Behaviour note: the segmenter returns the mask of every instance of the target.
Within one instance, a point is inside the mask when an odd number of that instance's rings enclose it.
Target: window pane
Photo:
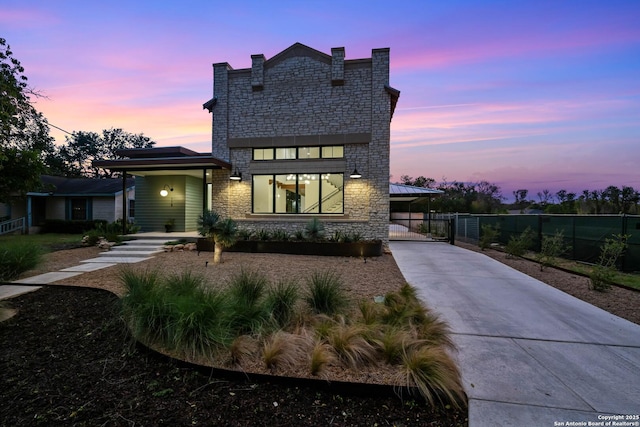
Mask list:
[[[71,204],[71,208],[72,220],[87,220],[87,213],[86,211],[87,203],[86,199],[72,199]]]
[[[322,174],[322,190],[321,213],[344,213],[343,199],[343,174]]]
[[[298,177],[298,184],[300,200],[300,213],[316,213],[320,212],[319,208],[320,186],[319,174],[300,174]]]
[[[298,149],[298,158],[301,159],[311,159],[320,158],[320,147],[301,147],[299,148]]]
[[[324,146],[326,147],[322,147],[322,157],[325,158],[340,158],[344,157],[344,150],[343,146]]]
[[[296,191],[296,174],[289,174],[287,175],[275,175],[276,185],[275,213],[297,213],[300,200],[300,198]]]
[[[295,159],[296,157],[296,148],[294,147],[290,147],[288,148],[277,148],[275,149],[276,153],[276,159]]]
[[[254,149],[253,152],[253,159],[256,160],[272,160],[273,158],[273,150],[272,148],[268,148],[266,149]]]
[[[253,213],[273,213],[273,175],[253,175]]]

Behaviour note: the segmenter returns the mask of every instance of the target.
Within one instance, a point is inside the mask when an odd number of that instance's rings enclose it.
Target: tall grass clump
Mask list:
[[[320,313],[328,315],[339,314],[348,304],[348,299],[339,275],[332,271],[322,271],[324,272],[315,271],[312,275],[308,282],[308,294],[305,300],[314,313]]]
[[[267,291],[266,302],[266,308],[270,314],[272,320],[277,327],[282,328],[286,327],[291,321],[294,315],[297,303],[299,299],[298,284],[293,281],[281,281]]]
[[[39,246],[31,242],[25,242],[6,240],[2,242],[2,247],[0,250],[0,281],[9,281],[15,279],[22,273],[36,267],[41,262],[42,256],[42,251]]]
[[[459,369],[451,357],[441,347],[423,346],[418,348],[410,348],[403,351],[399,374],[400,380],[408,386],[416,387],[420,393],[431,406],[435,406],[437,400],[441,404],[450,403],[459,408],[465,400]],[[449,402],[442,402],[443,397]]]
[[[336,324],[328,333],[327,340],[335,352],[339,360],[343,362],[346,366],[356,369],[367,364],[375,364],[377,357],[377,350],[371,343],[369,339],[370,331],[364,326],[360,324],[348,324],[341,315],[339,320]]]
[[[228,291],[228,302],[231,313],[231,328],[239,334],[245,334],[259,331],[269,316],[264,299],[268,283],[267,277],[258,272],[242,268],[239,273],[232,277]]]

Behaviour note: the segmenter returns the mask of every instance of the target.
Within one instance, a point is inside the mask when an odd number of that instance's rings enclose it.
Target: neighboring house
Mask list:
[[[41,178],[42,190],[27,193],[25,198],[16,199],[10,204],[5,205],[6,217],[11,220],[25,218],[26,227],[29,233],[36,233],[47,220],[104,220],[112,223],[117,219],[123,218],[123,194],[126,194],[126,217],[130,218],[135,215],[135,188],[133,179],[127,179],[123,186],[123,179],[101,179],[71,178],[43,175]]]
[[[344,48],[334,48],[329,55],[297,43],[268,60],[261,54],[251,56],[252,68],[234,70],[228,63],[213,64],[214,85],[213,98],[203,105],[212,113],[212,153],[196,153],[181,147],[122,151],[129,159],[95,162],[97,166],[120,170],[136,176],[138,202],[136,222],[145,231],[162,230],[165,220],[175,219],[175,231],[195,231],[197,217],[203,209],[212,209],[237,221],[242,228],[254,230],[269,229],[301,230],[312,217],[319,217],[329,235],[337,230],[357,232],[365,238],[388,241],[390,123],[400,92],[389,86],[389,49],[373,49],[371,58],[346,60]],[[166,197],[159,194],[162,189],[168,189]]]

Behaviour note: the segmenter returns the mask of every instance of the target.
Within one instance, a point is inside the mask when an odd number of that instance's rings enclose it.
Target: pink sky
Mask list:
[[[368,2],[320,1],[241,2],[226,4],[200,0],[180,4],[158,1],[127,2],[119,0],[95,5],[85,1],[52,2],[29,0],[5,0],[0,10],[0,37],[6,38],[17,59],[21,61],[30,84],[47,96],[35,105],[53,125],[69,131],[96,131],[116,127],[151,137],[159,146],[182,145],[198,151],[210,151],[211,117],[201,105],[212,96],[212,62],[228,62],[234,68],[249,68],[252,54],[263,53],[268,59],[297,41],[329,54],[331,47],[345,46],[347,59],[370,57],[372,48],[391,47],[391,85],[402,92],[392,123],[391,166],[393,182],[403,174],[461,181],[485,180],[498,184],[507,198],[514,189],[527,188],[531,199],[542,189],[575,191],[627,185],[640,190],[640,1],[527,1],[423,1]],[[52,128],[52,134],[59,143],[64,142],[64,133]]]

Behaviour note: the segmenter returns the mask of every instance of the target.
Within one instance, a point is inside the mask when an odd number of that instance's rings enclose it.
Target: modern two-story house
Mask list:
[[[202,209],[212,209],[237,221],[240,227],[252,230],[269,229],[300,230],[313,217],[320,218],[328,233],[338,230],[356,232],[368,239],[388,240],[390,123],[400,92],[389,86],[389,49],[373,49],[370,59],[345,59],[345,48],[334,48],[327,54],[297,43],[269,59],[261,54],[251,56],[252,68],[234,69],[226,62],[213,64],[213,97],[203,105],[212,115],[212,153],[195,153],[178,147],[161,149],[134,150],[128,159],[97,162],[99,166],[122,170],[136,176],[136,211],[136,221],[145,231],[160,230],[165,217],[175,219],[175,230],[194,230],[196,217]]]

